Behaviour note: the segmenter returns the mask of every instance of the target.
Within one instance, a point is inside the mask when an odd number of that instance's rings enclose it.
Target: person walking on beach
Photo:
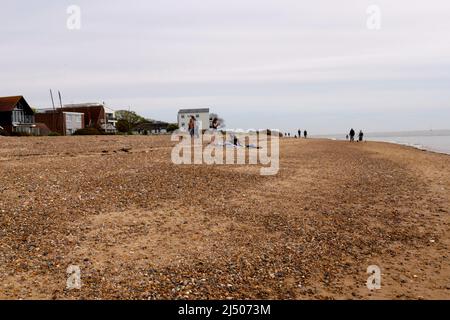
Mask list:
[[[353,128],[350,130],[349,137],[350,135],[350,142],[353,142],[354,140],[355,132]]]
[[[362,142],[363,141],[363,137],[364,135],[362,131],[363,130],[360,130],[359,135],[359,141]]]
[[[212,144],[215,142],[216,134],[220,125],[220,122],[218,118],[216,117],[215,117],[212,122],[211,128],[212,132],[212,136],[211,143]]]
[[[218,118],[214,118],[212,122],[212,127],[213,131],[217,131],[218,127],[219,129],[220,123]]]
[[[299,128],[298,133],[298,137],[301,138],[302,134],[301,130]]]
[[[201,129],[202,126],[200,121],[196,119],[195,118],[194,127],[194,132],[195,138],[199,138],[199,133]]]
[[[191,116],[190,120],[189,121],[188,127],[189,133],[192,139],[194,137],[195,133],[195,126],[196,120],[194,116]]]
[[[306,130],[304,130],[304,138],[307,139],[307,136],[308,134]]]

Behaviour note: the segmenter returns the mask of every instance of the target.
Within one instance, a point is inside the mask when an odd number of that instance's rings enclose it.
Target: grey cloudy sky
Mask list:
[[[129,107],[147,117],[175,122],[177,110],[182,107],[210,107],[225,118],[229,128],[278,128],[283,130],[301,128],[317,134],[344,132],[350,127],[372,131],[436,129],[450,128],[450,2],[446,0],[339,0],[292,1],[284,0],[141,0],[51,1],[0,0],[2,15],[0,22],[0,96],[23,94],[32,106],[47,107],[51,104],[48,89],[61,90],[65,103],[90,102],[106,102],[108,106],[118,109]],[[369,30],[366,26],[367,6],[377,4],[382,12],[381,31]],[[81,8],[81,30],[67,30],[67,7],[74,4]]]

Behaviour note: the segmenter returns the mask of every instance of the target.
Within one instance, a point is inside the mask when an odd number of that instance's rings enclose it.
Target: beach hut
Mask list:
[[[0,97],[0,125],[3,129],[5,131],[10,134],[19,133],[31,134],[38,135],[39,131],[35,124],[35,114],[33,110],[24,98],[23,96],[11,96],[9,97]]]

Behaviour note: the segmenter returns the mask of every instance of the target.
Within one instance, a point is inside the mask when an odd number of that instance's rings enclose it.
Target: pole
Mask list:
[[[66,120],[64,116],[63,109],[61,94],[59,90],[58,91],[59,98],[60,104],[61,118],[62,124],[61,122],[62,128],[62,135],[66,136]]]
[[[56,125],[57,127],[55,119],[56,112],[54,100],[51,88],[50,90],[50,94],[53,108],[52,119],[52,123],[53,127],[52,130],[56,130]]]

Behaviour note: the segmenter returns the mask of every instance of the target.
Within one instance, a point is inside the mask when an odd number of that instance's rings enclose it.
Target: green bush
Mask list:
[[[167,128],[167,132],[172,132],[179,129],[179,128],[178,124],[174,123],[172,123],[168,125]]]
[[[79,129],[75,131],[74,135],[102,135],[103,133],[96,128],[94,128],[90,127],[92,128],[87,128]]]
[[[51,132],[47,135],[50,136],[61,136],[61,134],[57,132]]]

